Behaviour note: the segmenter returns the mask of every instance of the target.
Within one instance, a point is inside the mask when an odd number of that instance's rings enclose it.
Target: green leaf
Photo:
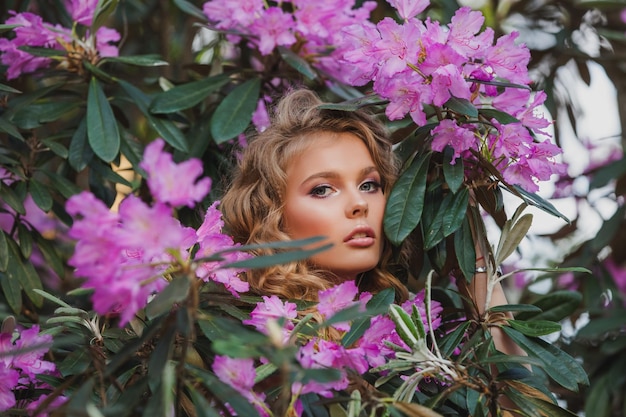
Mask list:
[[[339,103],[325,103],[318,106],[319,109],[325,109],[347,111],[356,111],[362,108],[367,106],[378,105],[383,104],[388,102],[388,100],[382,99],[378,94],[374,93],[370,93],[365,95],[356,97]]]
[[[15,242],[9,241],[9,265],[7,269],[7,273],[16,277],[25,293],[35,306],[41,307],[43,303],[43,297],[33,290],[37,289],[43,290],[40,278],[31,262],[27,259],[23,259]]]
[[[408,237],[418,224],[421,218],[424,205],[424,196],[426,188],[426,179],[430,157],[430,153],[423,153],[417,157],[400,177],[394,186],[389,196],[386,207],[385,216],[383,222],[385,233],[394,245],[398,245]]]
[[[50,179],[53,189],[57,191],[66,198],[69,198],[75,194],[79,193],[81,190],[77,185],[71,182],[66,178],[54,172],[47,170],[41,170],[40,172],[44,173]]]
[[[42,138],[41,143],[45,145],[50,151],[64,159],[68,158],[68,149],[62,144],[53,139],[43,139]]]
[[[155,95],[149,107],[150,113],[172,113],[187,109],[196,105],[213,93],[229,82],[230,78],[225,74],[221,74],[216,76],[180,85]]]
[[[194,406],[196,413],[197,417],[219,417],[222,415],[211,406],[204,396],[197,391],[193,386],[187,384],[187,388],[190,394],[192,402]],[[183,1],[181,0],[174,0],[177,1]]]
[[[20,250],[25,259],[29,259],[32,252],[32,248],[33,240],[31,232],[23,223],[18,223],[17,228],[19,244]]]
[[[23,203],[23,199],[19,198],[15,191],[6,184],[0,180],[0,200],[4,202],[16,212],[24,216],[26,212]]]
[[[453,352],[461,343],[469,326],[471,323],[469,321],[465,321],[454,330],[446,335],[443,339],[438,342],[438,344],[440,351],[444,357],[450,356]]]
[[[454,240],[455,254],[460,268],[467,281],[470,282],[475,273],[476,261],[475,244],[468,218],[466,216],[461,226],[454,235]]]
[[[57,367],[62,376],[67,377],[71,375],[78,375],[87,370],[91,363],[91,355],[89,349],[85,348],[72,350]]]
[[[451,97],[444,105],[444,106],[453,111],[460,114],[474,118],[478,117],[478,109],[468,100],[455,97]]]
[[[279,46],[278,50],[283,60],[290,66],[295,69],[301,74],[305,76],[309,80],[314,80],[318,77],[315,72],[308,62],[290,49],[283,46]]]
[[[119,0],[98,0],[96,9],[94,12],[94,17],[92,21],[91,30],[92,33],[96,33],[99,28],[105,24],[111,15],[116,9],[119,2]]]
[[[8,249],[8,243],[7,239],[9,238],[4,231],[0,229],[0,271],[5,273],[8,265],[8,258],[9,254]]]
[[[527,204],[532,205],[556,217],[558,217],[564,220],[568,223],[570,223],[570,220],[562,214],[549,202],[538,195],[527,191],[517,185],[513,185],[512,189],[502,185],[500,185],[504,188],[523,199]]]
[[[526,235],[532,224],[533,216],[529,212],[518,219],[520,220],[514,218],[506,222],[498,244],[498,247],[496,251],[495,258],[496,265],[501,265],[517,248]]]
[[[586,398],[585,405],[585,415],[597,417],[609,417],[611,414],[611,407],[610,388],[614,382],[609,379],[608,375],[604,374],[599,378],[595,379]]]
[[[444,199],[450,199],[451,201],[446,207],[446,211],[440,214],[443,220],[442,225],[443,236],[446,237],[455,232],[461,226],[466,214],[468,201],[469,201],[469,190],[466,188],[455,194],[448,193]]]
[[[358,340],[370,326],[371,318],[374,315],[384,313],[394,301],[394,289],[388,288],[374,295],[368,302],[365,316],[361,315],[361,317],[354,321],[349,330],[343,337],[341,342],[343,346],[349,347]]]
[[[508,113],[493,109],[484,108],[479,110],[479,113],[486,117],[488,120],[495,119],[501,124],[518,123],[520,122],[520,120],[512,116]]]
[[[202,21],[206,21],[207,17],[202,11],[202,10],[197,7],[193,4],[185,0],[174,0],[174,4],[181,10],[186,13],[201,20]]]
[[[182,301],[188,296],[190,285],[189,279],[185,277],[174,279],[160,292],[150,301],[146,307],[146,314],[149,319],[152,319],[171,310],[173,305]]]
[[[536,300],[533,304],[541,310],[541,313],[523,312],[518,314],[516,318],[519,320],[545,320],[558,322],[569,316],[578,309],[582,301],[582,296],[579,292],[563,290],[559,290],[545,295]]]
[[[534,305],[528,304],[507,304],[503,305],[494,306],[489,309],[489,312],[523,312],[540,313],[542,310],[538,307]]]
[[[154,115],[149,111],[149,107],[151,99],[140,90],[131,84],[122,80],[118,80],[119,84],[130,97],[144,115],[154,130],[170,145],[176,149],[183,152],[188,152],[189,148],[185,137],[178,127],[170,120],[165,118],[161,118]]]
[[[410,315],[403,310],[401,306],[392,303],[389,308],[389,316],[395,324],[396,331],[403,341],[410,347],[416,346],[420,340],[420,335],[416,326]]]
[[[105,162],[111,162],[118,155],[120,147],[120,136],[117,123],[111,107],[97,79],[92,76],[89,89],[87,105],[87,135],[89,143],[95,154]]]
[[[78,172],[79,172],[86,168],[93,156],[93,152],[88,142],[87,131],[87,120],[85,116],[81,121],[73,134],[69,148],[68,161],[70,165]]]
[[[29,192],[33,200],[37,205],[40,208],[44,211],[47,212],[52,208],[53,200],[48,187],[43,184],[35,179],[33,177],[29,183]]]
[[[462,185],[464,180],[464,166],[462,158],[457,158],[454,164],[452,164],[452,159],[454,152],[450,146],[446,146],[444,150],[443,171],[445,180],[451,192],[456,193]]]
[[[61,58],[67,56],[67,51],[59,49],[48,48],[40,47],[34,47],[23,45],[16,48],[22,51],[26,52],[34,56],[40,57],[53,58]]]
[[[148,384],[152,392],[156,393],[164,371],[172,355],[174,345],[174,341],[176,334],[176,330],[175,326],[169,326],[160,334],[155,347],[149,356],[147,369],[148,377]]]
[[[624,310],[617,310],[617,312],[607,317],[592,318],[583,328],[578,331],[577,336],[579,339],[588,340],[599,340],[603,339],[610,333],[619,334],[624,327],[626,327],[626,318],[624,314]]]
[[[230,268],[245,269],[264,268],[270,266],[292,262],[299,260],[306,259],[316,254],[331,248],[333,244],[327,244],[316,248],[307,250],[295,250],[264,256],[259,256],[243,260],[225,264],[220,268]]]
[[[23,141],[24,139],[20,132],[18,130],[14,125],[13,123],[9,122],[5,116],[3,115],[0,119],[0,131],[3,131],[14,137],[15,137]]]
[[[255,111],[259,97],[261,84],[261,80],[257,78],[253,78],[234,88],[232,92],[218,105],[211,119],[211,134],[217,144],[222,143],[235,137],[246,130],[251,120],[254,111]]]
[[[542,336],[561,331],[561,325],[555,322],[544,320],[521,321],[519,320],[508,320],[509,325],[523,334],[527,336]]]
[[[211,316],[205,315],[205,317],[197,320],[197,322],[203,334],[211,341],[215,341],[221,339],[225,339],[228,337],[229,333],[216,323],[215,318]]]
[[[606,185],[612,180],[620,178],[626,174],[626,156],[620,159],[607,164],[596,170],[594,173],[589,186],[590,189],[596,189],[602,187]]]
[[[0,287],[2,288],[3,294],[9,306],[15,314],[20,314],[22,307],[22,297],[21,288],[18,279],[13,272],[8,270],[5,272],[0,272]]]
[[[102,60],[107,61],[116,62],[138,66],[147,67],[166,66],[170,64],[166,61],[162,60],[160,56],[152,54],[146,55],[121,56],[115,57],[107,57]]]
[[[21,92],[21,91],[14,88],[5,84],[1,84],[0,82],[0,91],[11,93],[20,94]],[[7,26],[5,25],[0,25],[0,29],[3,26]]]
[[[544,370],[554,381],[570,391],[578,391],[578,384],[589,384],[588,378],[583,368],[576,360],[566,353],[555,346],[540,339],[531,339],[525,336],[516,330],[506,326],[502,326],[503,331],[519,346],[531,357],[538,359],[542,362]]]

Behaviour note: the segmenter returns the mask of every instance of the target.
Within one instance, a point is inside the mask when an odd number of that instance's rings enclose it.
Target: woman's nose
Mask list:
[[[366,200],[362,196],[358,196],[353,199],[348,206],[346,212],[346,216],[351,217],[366,216],[368,212],[368,204]]]

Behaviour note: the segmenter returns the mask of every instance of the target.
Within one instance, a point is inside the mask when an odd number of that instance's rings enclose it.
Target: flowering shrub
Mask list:
[[[168,6],[129,1],[66,0],[53,9],[45,2],[7,2],[0,46],[3,80],[0,89],[0,283],[4,324],[0,335],[1,411],[11,414],[53,415],[289,415],[318,416],[403,415],[529,415],[568,416],[582,408],[571,399],[579,389],[587,390],[594,406],[615,395],[610,376],[591,368],[600,385],[585,389],[588,378],[583,366],[595,352],[579,350],[586,341],[612,338],[602,353],[620,358],[622,317],[607,315],[607,306],[624,306],[610,299],[588,312],[602,320],[600,327],[587,326],[573,344],[547,343],[545,336],[557,337],[562,320],[578,315],[583,296],[592,300],[600,290],[578,286],[590,264],[574,257],[544,272],[557,281],[563,272],[571,272],[566,289],[540,296],[529,292],[517,303],[483,310],[462,296],[461,287],[475,275],[475,243],[483,245],[488,269],[487,300],[495,285],[520,271],[496,272],[527,235],[532,216],[523,212],[529,204],[560,218],[566,217],[537,193],[542,180],[568,180],[560,149],[551,139],[550,95],[536,88],[529,72],[531,53],[515,31],[501,35],[488,15],[453,2],[403,1],[222,1],[191,2],[176,0]],[[398,306],[390,289],[376,294],[360,293],[351,281],[320,293],[318,304],[249,294],[240,271],[302,259],[325,249],[317,240],[267,243],[270,255],[252,258],[224,232],[219,207],[222,182],[249,130],[265,128],[268,108],[282,92],[303,84],[327,99],[326,107],[347,110],[369,107],[387,122],[404,169],[389,197],[384,222],[386,234],[395,245],[410,240],[414,259],[407,283],[414,296]],[[586,248],[595,255],[609,245],[613,254],[599,258],[593,270],[623,302],[622,263],[616,243],[607,244],[609,224]],[[495,349],[491,331],[503,332],[526,356],[505,355]],[[481,214],[491,217],[501,228],[493,248],[488,242]],[[503,190],[522,200],[518,211],[504,210]],[[191,32],[195,38],[170,40],[172,27],[181,38]],[[502,312],[515,313],[514,319],[503,319]]]

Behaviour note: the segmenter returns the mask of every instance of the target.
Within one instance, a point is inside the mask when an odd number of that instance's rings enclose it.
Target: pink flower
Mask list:
[[[48,405],[46,409],[36,415],[36,417],[49,417],[49,412],[57,410],[62,406],[68,401],[68,397],[61,395],[54,398]],[[26,410],[30,412],[34,412],[38,408],[41,403],[47,399],[48,395],[43,395],[27,405]]]
[[[73,20],[78,23],[85,26],[91,26],[94,15],[98,2],[98,0],[67,0],[66,3],[68,10],[70,13]]]
[[[234,296],[238,297],[240,292],[246,292],[250,289],[248,283],[241,280],[238,276],[244,270],[236,268],[223,268],[224,265],[246,259],[250,257],[247,253],[235,251],[221,253],[222,260],[210,261],[202,261],[196,269],[196,276],[205,281],[212,280],[223,284]],[[231,237],[222,233],[223,221],[221,218],[221,213],[216,208],[220,201],[215,201],[208,209],[203,222],[196,232],[196,236],[199,247],[194,259],[198,260],[205,258],[210,257],[219,252],[237,247],[240,244],[235,244]]]
[[[471,130],[457,125],[454,120],[444,119],[431,131],[433,138],[431,146],[432,149],[442,153],[446,146],[450,146],[454,151],[451,163],[453,166],[456,162],[456,160],[463,152],[476,146],[478,141],[475,133]]]
[[[20,377],[19,372],[4,363],[0,362],[0,412],[4,411],[16,405],[16,399],[13,391],[18,383]]]
[[[423,11],[429,6],[431,0],[387,0],[388,3],[397,10],[400,17],[405,20],[411,19]]]
[[[291,331],[295,326],[292,320],[297,317],[297,307],[295,303],[281,301],[279,297],[273,295],[271,296],[262,296],[263,301],[257,303],[256,307],[250,314],[250,319],[244,320],[244,324],[253,326],[259,331],[264,334],[268,335],[268,321],[271,320],[285,319],[282,329],[283,337],[283,343],[287,342],[291,335]]]
[[[270,7],[264,11],[262,18],[257,19],[250,25],[249,29],[253,35],[257,36],[259,40],[258,46],[259,52],[263,55],[267,55],[271,53],[276,46],[289,46],[295,43],[297,40],[292,30],[294,24],[292,15],[284,12],[278,7]]]
[[[493,68],[498,77],[505,79],[513,83],[517,83],[526,85],[530,83],[527,67],[530,60],[530,51],[523,45],[516,45],[515,40],[520,34],[516,32],[512,32],[497,39],[496,44],[488,48],[485,54],[485,63]]]
[[[262,416],[267,416],[267,408],[264,403],[265,395],[256,393],[253,389],[256,376],[256,372],[253,359],[248,358],[233,358],[226,356],[216,355],[213,363],[212,368],[219,380],[230,386],[238,392],[251,403],[252,403]]]
[[[473,11],[468,7],[462,7],[456,11],[451,20],[449,36],[448,40],[451,47],[464,56],[472,58],[481,57],[486,45],[493,45],[494,32],[491,28],[487,28],[480,34],[484,21],[484,17],[480,11]]]
[[[209,191],[211,184],[211,179],[207,177],[196,182],[198,177],[202,174],[202,164],[200,160],[193,158],[178,164],[174,163],[171,154],[163,151],[165,143],[159,138],[149,144],[145,149],[143,159],[139,166],[147,172],[147,181],[149,189],[157,201],[177,206],[185,205],[192,208],[195,203],[201,201]]]

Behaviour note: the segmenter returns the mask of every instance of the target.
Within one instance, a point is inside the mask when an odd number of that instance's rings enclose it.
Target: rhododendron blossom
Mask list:
[[[41,334],[38,324],[28,329],[11,329],[0,334],[0,413],[16,405],[15,390],[32,388],[38,383],[36,375],[49,374],[57,370],[55,364],[43,359],[52,344],[52,336]]]
[[[44,22],[40,16],[28,12],[18,13],[10,11],[11,17],[5,21],[5,25],[17,25],[13,30],[15,36],[11,39],[0,38],[0,61],[7,66],[7,79],[13,79],[49,66],[56,60],[59,68],[75,71],[82,66],[81,62],[84,58],[94,65],[101,57],[116,57],[119,52],[114,43],[119,41],[121,37],[117,31],[106,27],[99,27],[93,36],[87,31],[84,37],[79,37],[76,30]],[[86,26],[90,26],[99,0],[66,0],[66,7],[75,23]],[[59,50],[59,57],[52,58],[36,56],[18,48],[29,47]]]

